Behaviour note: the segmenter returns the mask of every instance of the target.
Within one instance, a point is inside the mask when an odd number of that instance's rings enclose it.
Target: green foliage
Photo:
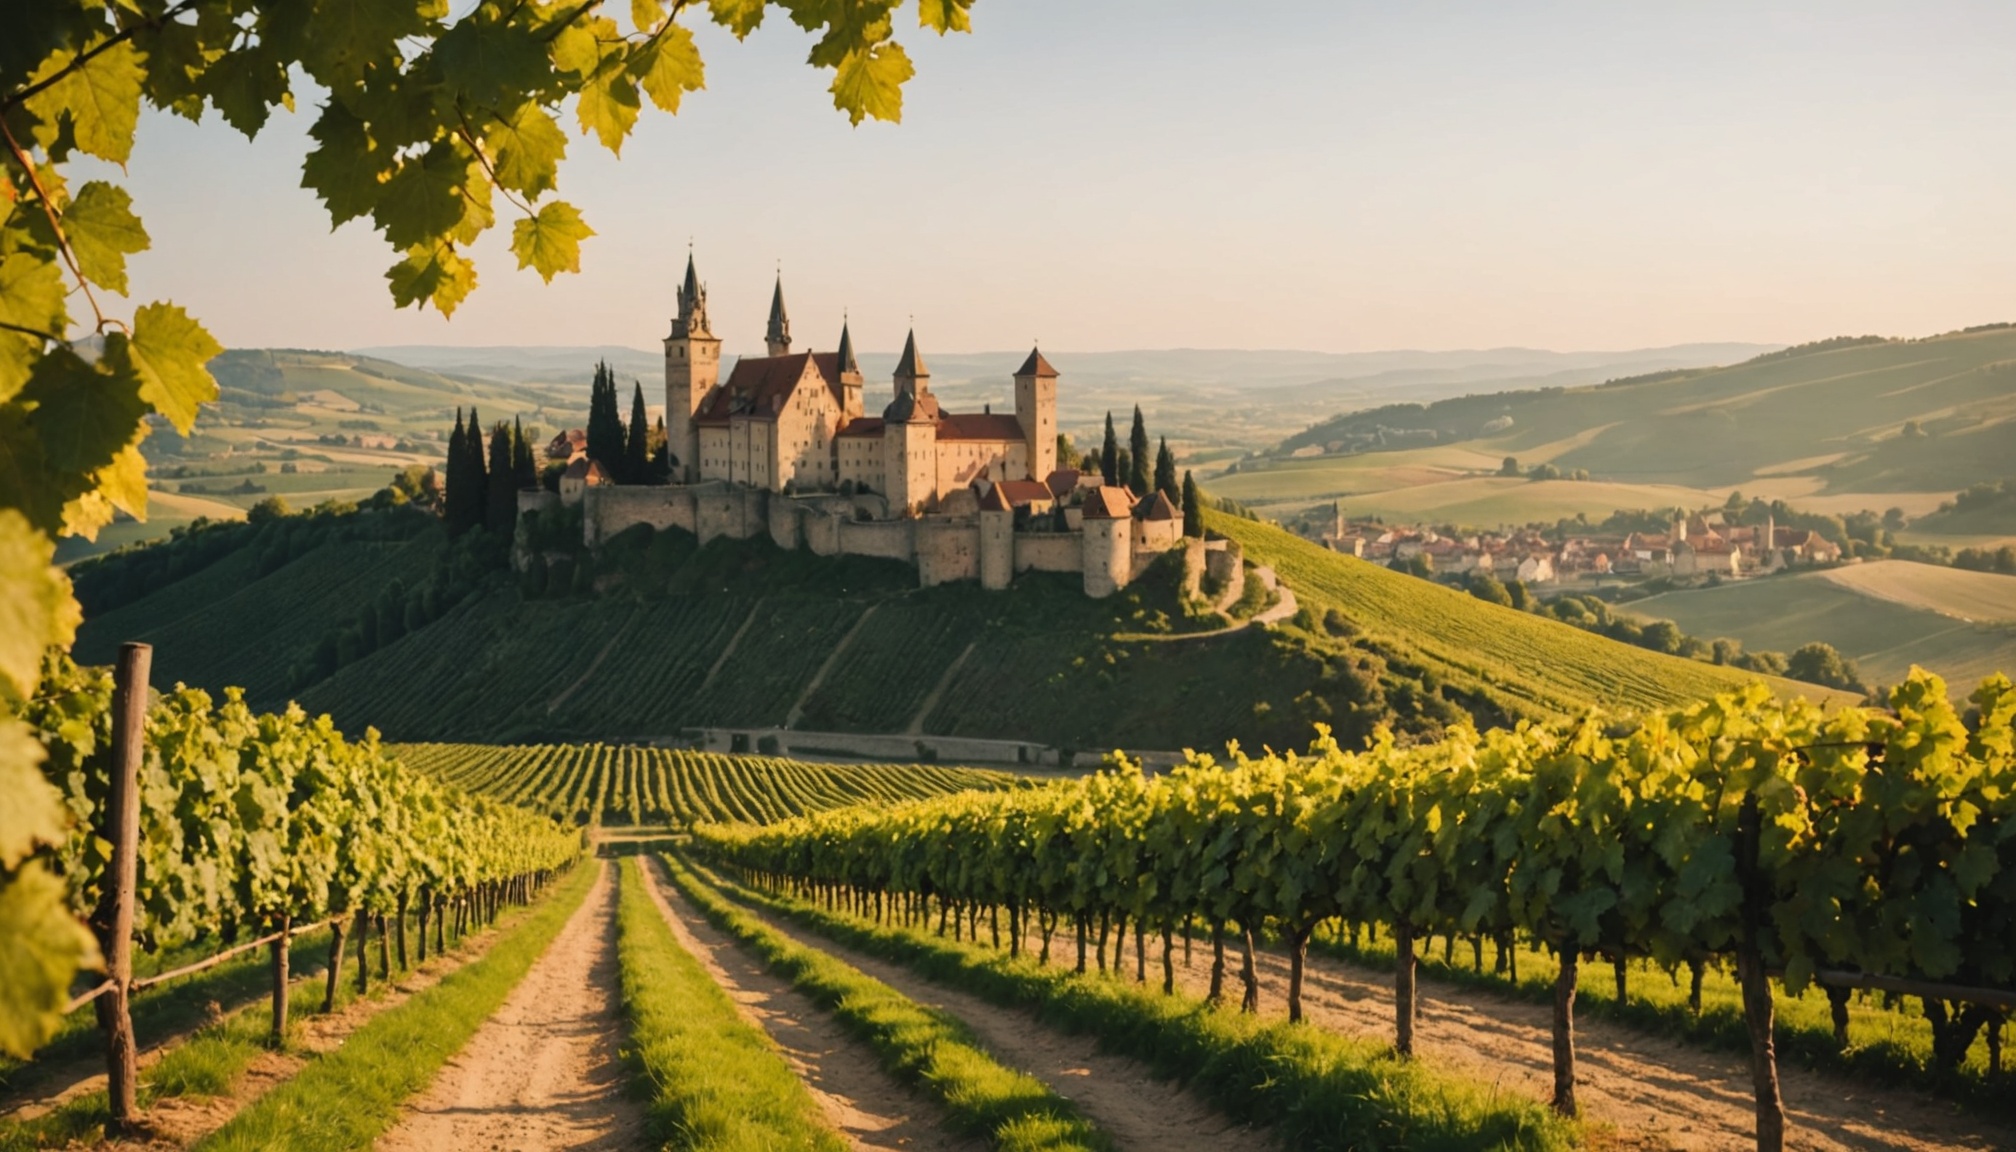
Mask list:
[[[1149,439],[1141,409],[1137,404],[1134,409],[1127,453],[1128,465],[1124,479],[1129,488],[1137,498],[1146,496],[1151,490],[1150,470],[1151,464]]]
[[[1181,494],[1181,507],[1183,515],[1183,536],[1192,539],[1202,539],[1205,530],[1203,510],[1203,498],[1191,472],[1186,469],[1183,475]]]
[[[763,823],[846,805],[897,802],[968,790],[989,790],[1014,786],[1016,778],[1002,772],[931,766],[799,762],[770,756],[750,757],[622,745],[495,746],[470,744],[415,744],[391,746],[401,761],[456,788],[575,823],[687,825],[722,820],[742,820]]]

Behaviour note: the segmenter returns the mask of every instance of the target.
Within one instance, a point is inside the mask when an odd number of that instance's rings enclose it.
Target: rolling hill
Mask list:
[[[1787,651],[1814,640],[1828,643],[1858,662],[1867,681],[1893,685],[1916,663],[1945,677],[1956,698],[1964,698],[1982,677],[1998,672],[2016,675],[2016,577],[1951,569],[1899,561],[1883,561],[1668,593],[1633,602],[1624,609],[1641,617],[1670,619],[1693,636],[1738,638],[1748,649]]]
[[[1900,507],[1925,514],[1961,488],[2005,473],[2016,454],[2016,327],[2006,325],[1915,340],[1839,340],[1769,353],[1729,367],[1667,371],[1593,386],[1493,393],[1364,409],[1316,424],[1213,482],[1213,490],[1249,503],[1271,504],[1472,481],[1496,472],[1503,457],[1587,472],[1598,482],[1636,486],[1665,485],[1704,504],[1736,488],[1818,510]],[[1410,492],[1409,503],[1431,517],[1519,515],[1543,493],[1508,480],[1496,500],[1480,507],[1477,492]],[[1440,470],[1403,485],[1378,483],[1379,459]],[[1550,508],[1579,502],[1594,511],[1624,493],[1552,493]]]
[[[1270,526],[1215,516],[1213,526],[1243,542],[1251,562],[1271,564],[1295,587],[1305,610],[1290,624],[1205,636],[1177,603],[1174,570],[1159,568],[1111,601],[1086,600],[1073,577],[1026,575],[1006,594],[955,585],[920,591],[905,564],[779,551],[765,539],[699,544],[687,533],[631,530],[588,564],[601,594],[530,594],[504,572],[485,577],[464,594],[434,596],[469,553],[408,511],[394,528],[365,511],[276,545],[287,521],[242,528],[244,543],[167,578],[129,581],[122,594],[97,598],[77,644],[81,659],[104,660],[122,639],[153,640],[160,676],[214,689],[242,682],[256,706],[275,707],[292,695],[353,731],[370,724],[398,741],[670,740],[693,726],[789,726],[803,729],[1017,738],[1069,749],[1300,746],[1320,721],[1353,742],[1383,723],[1422,733],[1468,714],[1484,722],[1576,711],[1594,702],[1632,708],[1691,699],[1744,680],[1736,671],[1649,653],[1318,549]],[[377,624],[379,640],[358,639],[356,612],[396,610],[405,589],[405,625]]]

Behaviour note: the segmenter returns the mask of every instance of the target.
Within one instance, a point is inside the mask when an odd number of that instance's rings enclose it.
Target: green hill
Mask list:
[[[1444,448],[1494,471],[1500,457],[1515,456],[1523,466],[1549,462],[1564,473],[1584,468],[1598,481],[1774,492],[1804,505],[1852,494],[1868,496],[1859,506],[1886,508],[1885,495],[1953,493],[1987,476],[2000,476],[2016,456],[2016,326],[2001,326],[1916,340],[1837,340],[1770,353],[1730,367],[1663,372],[1594,386],[1473,395],[1426,404],[1389,405],[1337,416],[1284,441],[1263,460],[1241,462],[1236,480],[1219,480],[1213,488],[1249,502],[1269,497],[1276,468],[1284,488],[1298,494],[1355,492],[1351,476],[1366,469],[1365,455]]]
[[[1827,643],[1858,662],[1865,680],[1873,684],[1895,684],[1916,664],[1944,676],[1957,699],[1966,697],[1983,677],[1998,672],[2016,674],[2016,577],[1956,570],[1899,561],[1886,561],[1827,571],[1800,573],[1664,594],[1628,604],[1626,610],[1643,617],[1671,619],[1690,635],[1740,639],[1747,649],[1789,651],[1814,640]]]
[[[1290,581],[1305,609],[1286,625],[1203,636],[1219,620],[1191,620],[1177,602],[1174,557],[1110,601],[1087,600],[1074,577],[1027,574],[1006,594],[955,585],[920,591],[905,564],[781,551],[765,539],[698,544],[690,534],[631,529],[577,574],[553,573],[543,591],[494,568],[498,546],[477,534],[451,545],[425,515],[400,509],[227,526],[79,569],[87,617],[77,648],[84,659],[107,660],[123,639],[154,641],[158,676],[215,689],[242,682],[256,705],[275,708],[292,695],[353,731],[370,724],[397,741],[514,742],[671,739],[693,726],[745,726],[1028,739],[1074,750],[1301,745],[1319,721],[1353,742],[1383,723],[1424,734],[1467,714],[1484,722],[1573,711],[1594,702],[1636,707],[1690,699],[1742,681],[1739,673],[1626,646],[1318,549],[1269,526],[1215,516],[1213,523]]]

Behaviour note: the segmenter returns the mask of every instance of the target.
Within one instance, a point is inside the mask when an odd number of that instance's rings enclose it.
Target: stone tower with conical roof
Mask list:
[[[1027,441],[1027,457],[1031,479],[1044,480],[1060,465],[1056,458],[1057,438],[1057,418],[1056,414],[1057,374],[1038,349],[1032,348],[1030,355],[1014,376],[1015,414]]]
[[[836,356],[843,396],[842,403],[842,422],[850,421],[865,416],[864,397],[864,378],[856,358],[849,325],[843,317],[843,327]]]
[[[664,340],[666,392],[665,420],[669,452],[676,462],[673,472],[673,480],[689,482],[699,479],[697,430],[693,418],[718,381],[721,342],[712,335],[706,311],[706,290],[699,280],[691,253],[683,282],[677,294],[678,312],[672,323],[670,335]],[[781,287],[777,305],[781,309]]]
[[[782,293],[780,273],[775,284],[766,331],[766,355],[772,357],[789,355],[791,347],[791,341],[788,317]]]
[[[890,512],[902,516],[916,516],[932,510],[937,492],[937,425],[941,410],[929,389],[929,371],[920,355],[913,329],[908,336],[894,374],[895,399],[884,410],[884,454]]]

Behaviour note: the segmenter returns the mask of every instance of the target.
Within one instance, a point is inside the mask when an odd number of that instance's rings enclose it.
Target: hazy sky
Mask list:
[[[259,141],[157,115],[144,121],[129,180],[156,247],[135,263],[135,295],[187,304],[228,344],[339,348],[381,344],[621,344],[649,348],[663,335],[690,236],[730,356],[757,345],[778,259],[799,343],[831,348],[845,307],[864,348],[893,349],[912,313],[925,351],[1020,348],[1274,347],[1341,351],[1517,345],[1563,349],[1619,348],[1714,340],[1799,341],[1846,333],[1914,335],[2016,317],[2016,5],[2004,0],[1623,3],[1102,0],[978,0],[973,34],[937,40],[898,15],[917,68],[903,124],[848,126],[803,58],[809,40],[779,15],[745,43],[702,25],[708,84],[675,119],[648,110],[620,160],[577,138],[561,186],[596,228],[579,274],[544,285],[504,251],[508,220],[475,252],[482,285],[453,319],[391,307],[382,276],[394,255],[360,222],[331,233],[320,203],[297,184],[309,113],[278,116]]]

